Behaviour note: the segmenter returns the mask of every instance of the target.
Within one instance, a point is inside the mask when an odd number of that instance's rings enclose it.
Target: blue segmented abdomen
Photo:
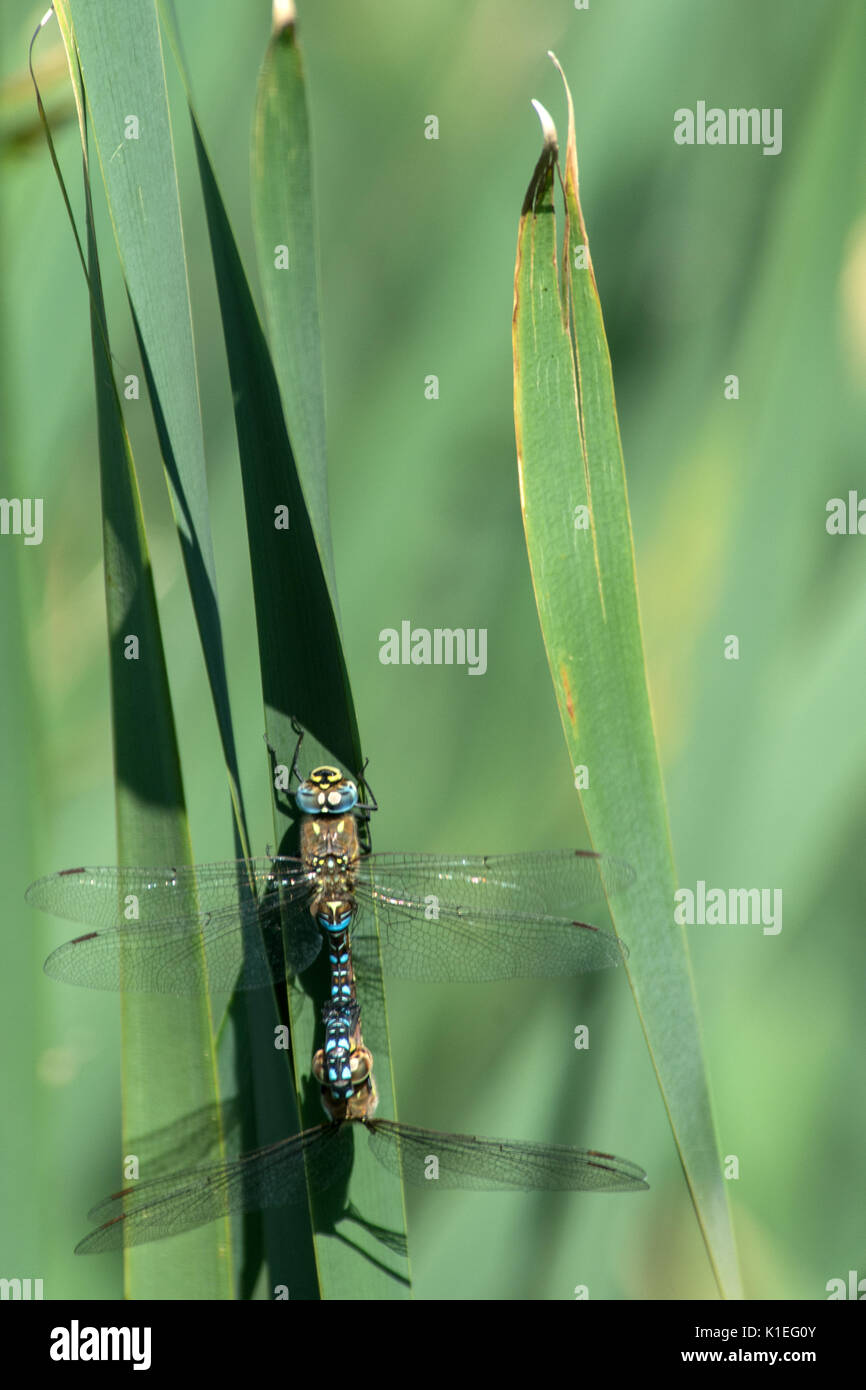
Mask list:
[[[329,962],[331,977],[331,997],[334,1003],[347,1003],[354,998],[354,984],[350,953],[347,943],[343,942],[341,946],[329,951]]]
[[[347,1100],[354,1090],[351,1068],[353,1037],[359,1018],[349,936],[354,910],[354,900],[336,895],[322,899],[316,919],[327,940],[330,975],[330,1000],[323,1011],[326,1034],[323,1052],[323,1078],[334,1099]]]
[[[354,989],[351,981],[343,977],[333,976],[331,984],[331,1001],[338,1005],[350,1002],[354,997]]]
[[[347,1008],[334,1004],[325,1007],[323,1014],[325,1025],[324,1064],[325,1077],[335,1099],[345,1099],[353,1089],[351,1071],[352,1033],[357,1024],[358,1018],[357,1004],[351,1003]]]
[[[346,1005],[355,998],[354,980],[348,934],[353,914],[351,907],[347,907],[337,919],[333,915],[333,907],[328,914],[323,913],[318,915],[317,919],[328,940],[331,981],[331,999],[334,1004]]]

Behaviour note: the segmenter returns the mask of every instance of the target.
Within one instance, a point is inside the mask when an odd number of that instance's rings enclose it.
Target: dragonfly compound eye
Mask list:
[[[299,807],[304,813],[312,815],[321,812],[333,815],[349,812],[358,804],[359,796],[355,783],[344,777],[338,769],[326,766],[313,770],[309,777],[300,784],[295,794],[295,798]]]
[[[371,1052],[363,1045],[352,1052],[350,1058],[350,1064],[352,1084],[357,1086],[365,1082],[372,1073],[373,1065],[373,1058]]]

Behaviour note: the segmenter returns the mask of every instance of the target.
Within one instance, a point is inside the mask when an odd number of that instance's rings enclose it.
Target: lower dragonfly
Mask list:
[[[190,994],[256,988],[309,968],[327,939],[333,968],[345,953],[350,927],[355,965],[363,973],[377,974],[379,950],[386,975],[428,981],[471,981],[569,975],[617,965],[628,952],[615,934],[571,917],[577,903],[600,902],[626,888],[634,879],[633,869],[622,861],[589,851],[567,850],[476,856],[360,852],[358,818],[376,808],[360,803],[357,785],[334,767],[323,764],[298,783],[294,796],[302,815],[300,855],[164,868],[74,868],[39,879],[27,889],[27,901],[44,912],[97,928],[58,947],[44,964],[48,975],[76,985],[148,993]],[[341,996],[352,997],[351,981]]]
[[[99,1253],[173,1236],[233,1213],[274,1208],[307,1200],[308,1184],[319,1192],[349,1178],[354,1156],[353,1133],[363,1127],[373,1156],[387,1169],[409,1184],[479,1190],[558,1190],[612,1192],[647,1190],[646,1174],[638,1164],[598,1151],[438,1132],[375,1117],[378,1097],[373,1076],[373,1058],[361,1038],[359,1006],[353,1001],[345,1005],[330,1003],[323,1009],[327,1044],[313,1057],[313,1072],[319,1081],[327,1122],[229,1162],[200,1165],[125,1188],[94,1207],[88,1215],[100,1225],[75,1247],[78,1254]],[[341,1074],[344,1061],[351,1074],[350,1084],[331,1085],[335,1070]]]

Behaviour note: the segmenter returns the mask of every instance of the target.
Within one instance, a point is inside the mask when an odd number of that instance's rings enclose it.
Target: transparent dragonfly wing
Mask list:
[[[379,933],[379,945],[386,975],[428,982],[476,982],[575,975],[618,965],[626,954],[626,947],[616,936],[593,925],[528,915],[488,916],[480,910],[465,915],[457,909],[440,909],[438,920],[424,920],[423,905],[377,903],[375,912]],[[351,940],[359,983],[373,971],[377,947],[372,910],[368,907],[360,915]]]
[[[481,1190],[547,1190],[622,1191],[647,1189],[645,1171],[637,1165],[609,1154],[566,1147],[441,1133],[385,1120],[326,1123],[227,1163],[201,1165],[176,1173],[141,1182],[104,1200],[89,1212],[90,1219],[100,1224],[75,1247],[78,1254],[100,1253],[165,1238],[205,1224],[229,1213],[270,1209],[306,1199],[308,1178],[318,1191],[350,1178],[354,1154],[352,1130],[363,1123],[374,1156],[385,1168],[411,1184]]]
[[[78,1254],[100,1253],[165,1238],[205,1224],[232,1212],[255,1211],[288,1205],[307,1198],[307,1170],[318,1190],[349,1178],[353,1160],[352,1125],[323,1124],[291,1138],[243,1156],[233,1162],[200,1166],[140,1183],[104,1200],[89,1212],[90,1219],[101,1224],[75,1247]]]
[[[638,1165],[605,1153],[562,1146],[442,1133],[377,1118],[366,1123],[371,1150],[380,1163],[412,1185],[481,1190],[538,1190],[631,1191],[648,1189],[645,1171]]]
[[[279,857],[172,868],[78,868],[41,878],[28,889],[26,900],[43,911],[98,928],[60,946],[46,961],[46,973],[67,982],[94,988],[185,994],[257,988],[285,976],[283,941],[288,942],[288,967],[297,974],[312,964],[322,946],[322,935],[309,910],[316,878],[298,859]],[[613,934],[570,918],[575,906],[623,891],[635,877],[628,864],[589,852],[566,850],[497,856],[372,855],[360,861],[355,872],[358,913],[353,938],[360,976],[376,977],[374,923],[378,923],[385,973],[429,981],[471,981],[574,974],[618,964],[626,950]]]
[[[624,862],[581,851],[566,850],[533,854],[452,857],[375,854],[361,862],[355,877],[359,909],[352,940],[356,964],[363,974],[376,949],[376,923],[386,975],[430,981],[473,981],[571,975],[617,965],[628,952],[613,933],[557,914],[622,891],[634,880],[634,871]]]
[[[417,900],[433,893],[447,906],[483,906],[487,912],[532,913],[570,919],[576,907],[604,903],[606,898],[623,893],[635,880],[634,869],[624,861],[590,851],[565,849],[549,851],[477,856],[375,853],[361,861],[359,876],[369,887],[378,887],[387,896]]]
[[[284,935],[289,947],[289,967],[296,972],[308,968],[322,947],[321,932],[308,910],[315,879],[298,859],[281,858],[164,868],[85,868],[63,871],[38,880],[27,890],[26,901],[47,913],[100,928],[63,944],[45,962],[46,973],[65,982],[94,988],[123,989],[134,992],[191,994],[260,987],[285,976]]]
[[[184,1170],[189,1167],[215,1160],[220,1152],[220,1145],[239,1134],[242,1121],[241,1104],[237,1095],[216,1103],[212,1103],[182,1116],[169,1124],[128,1139],[128,1152],[136,1154],[141,1170],[153,1177]]]
[[[363,959],[357,959],[353,949],[353,963],[355,970],[357,997],[360,1008],[361,1031],[365,1042],[375,1055],[377,1049],[389,1049],[390,1043],[386,1015],[386,1007],[384,983],[376,952],[376,941],[369,937],[364,943]]]

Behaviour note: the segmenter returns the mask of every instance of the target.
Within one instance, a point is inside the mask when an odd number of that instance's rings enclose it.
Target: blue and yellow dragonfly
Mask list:
[[[99,1226],[77,1245],[76,1254],[99,1253],[172,1236],[233,1213],[280,1207],[306,1201],[309,1189],[321,1192],[347,1184],[354,1162],[354,1134],[363,1130],[374,1158],[404,1182],[427,1188],[503,1191],[528,1190],[619,1192],[647,1190],[646,1174],[638,1164],[598,1151],[438,1132],[376,1117],[378,1097],[373,1075],[373,1059],[360,1034],[360,1009],[354,1000],[346,1005],[325,1005],[326,1037],[342,1032],[351,1048],[351,1083],[337,1092],[329,1083],[327,1053],[321,1050],[313,1058],[313,1071],[320,1083],[326,1122],[229,1162],[202,1164],[140,1182],[110,1196],[88,1213]]]
[[[256,988],[308,969],[327,938],[331,947],[349,937],[356,970],[376,961],[379,944],[385,974],[424,981],[471,981],[570,975],[617,965],[626,951],[616,935],[571,916],[578,905],[604,901],[633,882],[634,871],[622,861],[589,851],[565,849],[499,855],[361,854],[357,829],[358,815],[371,808],[360,806],[356,784],[335,768],[323,764],[302,781],[294,794],[302,814],[300,855],[162,868],[106,867],[68,869],[37,880],[27,891],[27,901],[44,912],[95,928],[55,949],[44,966],[50,976],[76,985],[138,992],[183,994]]]

